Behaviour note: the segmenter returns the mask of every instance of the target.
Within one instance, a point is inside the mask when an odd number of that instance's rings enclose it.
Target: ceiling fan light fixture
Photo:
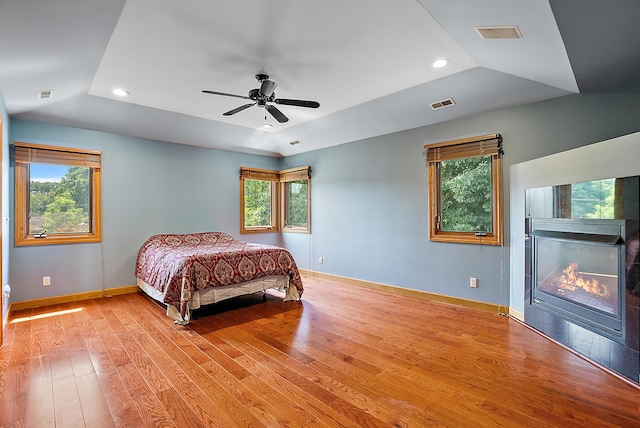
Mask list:
[[[442,68],[448,65],[449,64],[449,60],[447,59],[438,59],[432,62],[432,67],[437,68]]]

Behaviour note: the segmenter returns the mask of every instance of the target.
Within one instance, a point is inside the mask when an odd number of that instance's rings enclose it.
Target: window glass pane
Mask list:
[[[270,181],[249,179],[244,179],[244,223],[245,227],[267,227],[271,226],[272,213],[271,192],[272,187]]]
[[[492,233],[492,189],[491,166],[491,156],[474,157],[443,161],[440,166],[441,188],[441,230],[453,232],[487,232]]]
[[[594,219],[614,219],[615,178],[578,183],[571,184],[571,218]]]
[[[86,167],[77,167],[39,164],[31,163],[29,167],[29,229],[28,234],[32,235],[44,232],[51,233],[86,233],[91,232],[91,196],[90,169]]]
[[[308,180],[298,180],[285,183],[286,207],[286,216],[285,221],[287,227],[307,227],[308,213]]]

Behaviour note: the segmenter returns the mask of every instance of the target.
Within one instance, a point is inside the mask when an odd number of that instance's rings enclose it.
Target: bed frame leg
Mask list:
[[[263,301],[264,303],[267,299],[267,295],[266,290],[263,290],[262,302]]]

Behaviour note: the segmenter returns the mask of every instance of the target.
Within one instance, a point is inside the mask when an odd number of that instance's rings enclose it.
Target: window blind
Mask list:
[[[305,167],[294,168],[286,170],[280,171],[280,182],[287,182],[301,180],[310,180],[311,168],[308,166],[303,166]]]
[[[278,171],[259,169],[255,168],[241,167],[240,170],[240,178],[261,180],[270,181],[279,181],[279,173]]]
[[[16,162],[62,165],[101,168],[101,152],[82,149],[54,147],[30,143],[14,142],[14,158]]]
[[[464,139],[454,140],[438,143],[423,146],[427,151],[426,157],[428,162],[436,162],[464,158],[482,156],[501,156],[504,154],[502,146],[502,138],[500,134],[490,134]]]
[[[259,168],[240,167],[240,178],[252,179],[281,182],[286,182],[300,180],[306,180],[310,179],[311,169],[309,166],[304,166],[280,171],[257,169]]]

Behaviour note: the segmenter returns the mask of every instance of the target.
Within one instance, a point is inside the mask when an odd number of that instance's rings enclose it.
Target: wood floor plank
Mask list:
[[[98,378],[95,372],[85,374],[76,377],[76,384],[77,388],[84,421],[86,426],[97,427],[116,427],[111,415],[110,410],[103,392]]]
[[[0,427],[77,426],[131,427],[188,426],[234,427],[238,426],[345,427],[374,426],[419,427],[503,426],[516,427],[640,427],[640,389],[601,369],[512,319],[487,312],[351,286],[322,279],[304,277],[305,295],[301,302],[282,302],[282,294],[270,291],[264,304],[259,293],[207,307],[187,326],[174,325],[161,306],[142,295],[130,294],[10,313],[0,354]]]
[[[68,427],[72,428],[85,426],[80,399],[74,376],[68,376],[66,377],[53,379],[52,382],[54,403],[55,415],[55,426]]]
[[[248,391],[231,390],[228,385],[226,389],[223,385],[233,384],[230,380],[233,376],[226,375],[226,370],[210,359],[204,364],[198,364],[186,354],[182,348],[174,343],[173,339],[181,336],[166,320],[160,321],[156,314],[152,313],[147,317],[142,318],[137,322],[143,327],[142,331],[149,333],[148,337],[138,336],[141,341],[153,355],[156,362],[170,378],[174,387],[188,397],[188,401],[204,423],[210,426],[241,426],[248,425],[259,426],[263,425],[249,413],[237,399],[245,396]]]

